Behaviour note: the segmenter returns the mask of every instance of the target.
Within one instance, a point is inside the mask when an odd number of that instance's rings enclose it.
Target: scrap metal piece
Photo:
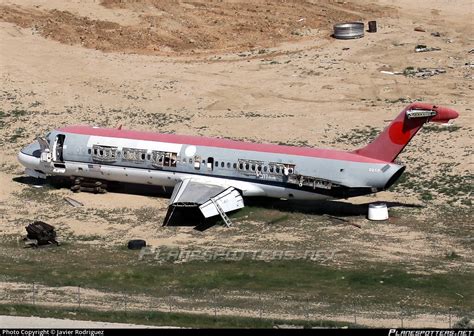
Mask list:
[[[441,49],[442,48],[432,47],[428,47],[425,45],[417,45],[415,48],[415,52],[423,52],[440,51]]]
[[[84,204],[80,202],[69,197],[64,197],[64,200],[72,206],[75,207],[80,207],[84,206]]]

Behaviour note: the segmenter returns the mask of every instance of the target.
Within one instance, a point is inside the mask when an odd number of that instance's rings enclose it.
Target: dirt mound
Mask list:
[[[380,7],[334,3],[330,0],[320,1],[316,4],[306,1],[260,0],[252,1],[215,1],[205,0],[164,2],[156,0],[138,0],[132,1],[104,0],[100,3],[110,11],[126,9],[129,14],[138,15],[141,21],[136,25],[122,25],[118,23],[88,18],[68,11],[56,10],[44,10],[39,7],[7,6],[0,6],[0,20],[16,24],[24,28],[30,28],[45,37],[67,44],[77,45],[109,52],[124,52],[144,54],[167,53],[196,53],[212,51],[230,51],[269,47],[284,41],[295,41],[308,36],[314,36],[315,29],[330,29],[333,23],[346,20],[365,19],[367,15],[377,16],[382,13]]]

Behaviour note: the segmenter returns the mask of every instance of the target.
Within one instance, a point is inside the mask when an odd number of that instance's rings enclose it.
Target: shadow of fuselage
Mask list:
[[[301,200],[284,200],[261,197],[246,197],[244,205],[252,207],[277,210],[290,213],[298,213],[321,216],[325,215],[341,217],[347,217],[366,216],[368,211],[368,207],[372,202],[360,204],[354,204],[344,200],[305,201]],[[204,231],[222,222],[221,218],[218,216],[206,219],[197,207],[178,208],[174,208],[173,214],[166,224],[168,226],[190,226],[199,231]],[[169,199],[173,189],[156,186],[114,182],[107,181],[107,192],[116,193],[138,195]],[[58,189],[63,188],[70,188],[73,184],[72,179],[55,176],[48,176],[46,180],[25,176],[13,177],[13,181],[22,184],[40,186]],[[421,208],[422,206],[415,204],[388,201],[384,203],[390,208],[401,207],[410,208]],[[379,200],[376,202],[384,202]]]

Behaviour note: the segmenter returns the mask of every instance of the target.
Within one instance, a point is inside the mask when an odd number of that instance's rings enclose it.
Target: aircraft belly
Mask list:
[[[70,162],[66,162],[66,172],[60,175],[86,177],[120,182],[153,185],[169,187],[174,187],[177,183],[183,179],[192,177],[196,181],[218,185],[225,187],[233,187],[242,191],[243,196],[264,196],[276,198],[311,200],[315,200],[330,199],[330,196],[321,194],[277,186],[215,177],[175,172],[146,169],[94,164]]]

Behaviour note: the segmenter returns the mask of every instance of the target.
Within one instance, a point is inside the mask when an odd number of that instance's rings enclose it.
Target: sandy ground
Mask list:
[[[35,329],[42,328],[65,328],[69,329],[74,328],[96,328],[100,329],[117,328],[123,329],[142,328],[170,328],[168,327],[156,327],[152,326],[118,323],[114,323],[90,321],[85,321],[65,319],[30,317],[8,316],[0,315],[0,324],[4,329],[9,328],[17,328],[26,329],[31,328]]]
[[[267,142],[297,144],[352,150],[366,143],[364,137],[356,146],[340,137],[368,125],[381,130],[410,100],[420,99],[455,108],[462,116],[455,122],[462,127],[457,133],[440,133],[417,136],[400,158],[408,164],[408,171],[422,167],[429,174],[439,174],[441,164],[452,165],[453,172],[460,174],[472,171],[472,160],[466,160],[472,145],[472,66],[464,65],[472,60],[470,33],[472,26],[466,16],[471,2],[458,0],[455,7],[448,1],[404,3],[385,1],[379,5],[392,7],[381,15],[376,8],[373,15],[379,17],[379,32],[358,40],[340,41],[327,38],[329,25],[310,36],[283,36],[281,44],[260,54],[245,48],[238,53],[219,53],[219,47],[213,55],[190,57],[185,50],[182,56],[150,56],[110,52],[106,53],[77,45],[62,44],[49,37],[45,39],[36,28],[22,28],[10,22],[0,22],[2,94],[0,103],[4,111],[26,111],[14,117],[7,117],[0,131],[2,144],[0,155],[2,188],[0,203],[5,223],[9,224],[18,217],[15,210],[21,200],[16,200],[15,192],[28,188],[11,179],[21,174],[21,168],[14,158],[19,149],[50,129],[71,124],[87,124],[147,130],[218,136]],[[78,2],[27,2],[3,1],[3,10],[51,10],[55,8],[93,19],[112,20],[116,16],[131,26],[136,18],[132,9],[103,7],[92,1],[86,5]],[[124,206],[135,208],[146,206],[166,209],[166,200],[135,196],[111,194],[100,196],[83,194],[77,197],[87,206],[114,209]],[[448,73],[427,79],[420,79],[383,74],[380,70],[402,70],[408,66],[446,67]],[[353,198],[352,203],[364,203],[376,200],[420,203],[416,196],[393,192],[383,192],[375,197]],[[441,51],[429,53],[413,53],[416,44],[440,47]],[[93,234],[106,232],[103,225],[88,226],[74,229]],[[16,232],[23,227],[14,224],[0,229],[9,232]],[[416,26],[422,26],[427,32],[413,32]],[[440,32],[440,37],[431,36],[430,32]],[[433,202],[444,203],[440,197]],[[329,7],[338,5],[328,1]],[[68,211],[64,204],[61,212]]]
[[[145,238],[153,245],[227,246],[252,248],[271,241],[278,245],[310,244],[317,233],[338,241],[320,243],[325,247],[342,247],[349,251],[368,251],[364,257],[372,261],[412,260],[415,265],[423,260],[453,250],[470,257],[462,261],[472,268],[472,250],[455,238],[435,232],[427,232],[425,226],[403,225],[397,219],[382,226],[357,218],[353,220],[363,226],[363,230],[348,230],[346,225],[327,225],[313,232],[321,222],[318,215],[296,221],[293,227],[269,227],[251,217],[245,225],[227,230],[219,226],[201,233],[189,227],[161,228],[168,202],[166,198],[120,193],[74,195],[67,189],[37,192],[30,185],[21,183],[22,170],[14,157],[21,148],[49,130],[71,124],[84,124],[221,137],[253,141],[324,147],[352,150],[365,144],[370,136],[358,131],[369,126],[381,130],[409,101],[420,100],[455,108],[462,116],[454,123],[461,127],[455,132],[431,132],[418,135],[399,158],[408,165],[407,172],[424,171],[426,178],[441,176],[445,166],[457,177],[472,174],[473,80],[472,0],[356,1],[291,2],[284,6],[278,1],[258,1],[259,8],[237,2],[228,6],[217,1],[204,8],[201,1],[181,1],[179,9],[161,6],[158,1],[138,1],[126,6],[114,1],[29,1],[1,0],[0,5],[0,180],[0,235],[23,234],[25,225],[33,219],[45,220],[59,228],[63,238],[96,240],[119,244],[130,238]],[[424,206],[415,214],[420,223],[448,200],[441,194],[429,202],[423,202],[416,190],[404,192],[392,190],[368,197],[359,197],[344,202],[346,208],[377,201]],[[357,40],[343,41],[329,38],[332,24],[345,19],[377,19],[379,31]],[[403,71],[407,66],[444,68],[447,73],[424,79],[385,74],[380,71]],[[86,206],[74,212],[61,198],[65,196],[73,196]],[[420,43],[442,50],[415,54],[414,49]],[[235,13],[242,13],[235,24],[228,23]],[[259,233],[248,238],[248,230]],[[435,244],[440,240],[444,242],[442,249]],[[425,32],[413,31],[420,26]]]

